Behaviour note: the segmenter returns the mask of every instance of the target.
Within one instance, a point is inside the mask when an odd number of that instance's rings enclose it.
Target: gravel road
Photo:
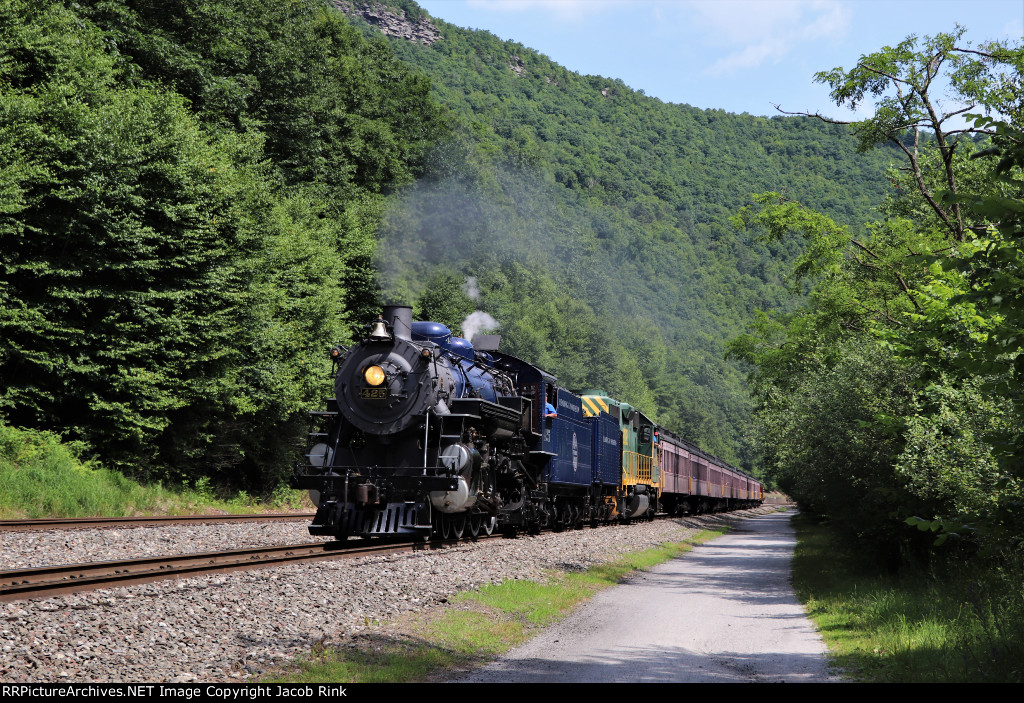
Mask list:
[[[735,530],[681,557],[632,578],[628,583],[605,591],[562,622],[483,669],[456,680],[463,682],[824,682],[838,680],[829,674],[824,643],[795,597],[789,581],[794,540],[789,512],[768,514],[737,522]]]

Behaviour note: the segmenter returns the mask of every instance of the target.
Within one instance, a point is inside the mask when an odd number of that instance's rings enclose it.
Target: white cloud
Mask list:
[[[715,76],[730,75],[742,70],[756,67],[761,65],[770,59],[775,62],[781,59],[788,51],[788,43],[780,40],[772,39],[766,39],[758,44],[748,46],[739,51],[731,53],[727,56],[716,61],[707,69],[707,73]]]
[[[1024,34],[1024,17],[1009,19],[1003,27],[1002,32],[993,37],[995,39],[1001,39],[1007,41],[1015,41],[1020,39]]]
[[[717,47],[725,56],[713,62],[706,71],[712,75],[726,75],[758,67],[770,61],[776,63],[788,54],[797,50],[801,45],[836,41],[844,35],[852,21],[852,10],[844,4],[835,0],[749,0],[715,1],[701,0],[685,6],[692,12],[692,21],[703,32],[706,45]]]

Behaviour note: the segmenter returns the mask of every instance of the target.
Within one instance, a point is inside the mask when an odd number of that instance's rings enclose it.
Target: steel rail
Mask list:
[[[80,591],[139,584],[168,579],[228,572],[328,559],[351,558],[385,554],[441,549],[463,541],[475,541],[467,538],[463,540],[401,541],[354,545],[341,542],[324,542],[176,555],[0,571],[0,602],[68,594]],[[478,540],[489,539],[482,534]]]
[[[368,545],[346,548],[340,543],[320,543],[303,544],[243,549],[220,552],[186,554],[0,571],[0,602],[67,594],[78,591],[138,584],[167,579],[226,572],[326,559],[347,558],[423,549],[425,545],[413,543]]]
[[[225,551],[162,556],[0,571],[0,602],[67,594],[80,591],[145,583],[161,580],[336,558],[354,558],[379,554],[409,552],[444,548],[458,543],[500,538],[505,535],[496,530],[493,535],[444,540],[437,538],[427,541],[385,541],[374,543],[321,542],[269,547],[257,547]],[[670,517],[660,513],[656,518],[663,519]]]
[[[215,523],[227,523],[273,521],[288,521],[309,520],[314,517],[314,513],[267,513],[263,514],[188,515],[113,517],[60,518],[20,519],[8,519],[0,520],[0,531],[34,531],[50,529],[73,529],[152,526]]]

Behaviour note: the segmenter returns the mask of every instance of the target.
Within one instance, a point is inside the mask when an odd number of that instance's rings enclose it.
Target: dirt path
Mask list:
[[[599,595],[568,618],[487,667],[457,679],[464,682],[820,682],[839,680],[828,673],[825,644],[797,601],[790,584],[790,566],[795,540],[788,513],[773,513],[739,521],[732,532]]]

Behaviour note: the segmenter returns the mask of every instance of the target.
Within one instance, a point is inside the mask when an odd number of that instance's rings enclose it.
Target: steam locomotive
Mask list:
[[[311,427],[304,460],[296,465],[290,485],[307,490],[318,509],[309,533],[336,537],[398,535],[451,539],[496,531],[538,533],[542,528],[565,529],[604,522],[650,519],[663,507],[674,513],[735,508],[759,503],[764,498],[760,482],[661,429],[639,410],[595,390],[580,396],[558,386],[556,378],[537,367],[498,350],[498,336],[479,337],[476,346],[436,322],[413,322],[409,306],[388,306],[366,329],[365,337],[350,349],[332,348],[336,397],[327,400],[326,409],[311,413]],[[663,474],[659,461],[664,451],[676,473]],[[675,492],[663,493],[668,480]]]

